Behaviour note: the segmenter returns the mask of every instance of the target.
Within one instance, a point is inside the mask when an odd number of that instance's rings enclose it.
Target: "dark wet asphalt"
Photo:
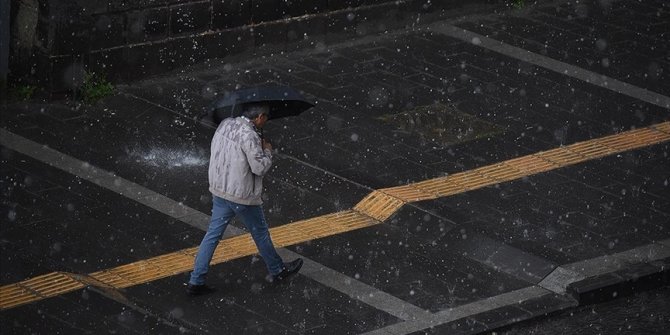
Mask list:
[[[270,123],[266,133],[280,153],[266,182],[266,211],[271,227],[351,208],[371,190],[424,180],[668,120],[668,109],[529,64],[438,33],[416,30],[383,35],[320,49],[274,55],[230,63],[204,65],[118,87],[118,94],[96,105],[73,110],[61,104],[12,104],[3,109],[2,128],[110,172],[206,214],[211,208],[205,173],[212,129],[193,120],[218,92],[272,81],[297,87],[318,103],[316,108],[298,117]],[[649,245],[670,238],[669,148],[667,142],[456,195],[407,205],[383,224],[288,247],[298,253],[332,269],[348,280],[356,280],[432,313],[536,285],[549,268]],[[121,296],[93,287],[0,312],[2,328],[15,333],[216,333],[357,334],[399,324],[402,320],[308,276],[299,276],[284,286],[274,287],[265,282],[265,270],[257,256],[213,266],[210,282],[221,290],[213,296],[193,300],[183,295],[184,276],[178,275],[121,290]],[[0,240],[2,257],[0,283],[6,285],[52,271],[88,273],[196,246],[203,232],[179,220],[4,146],[2,150],[3,216]],[[669,96],[666,77],[670,70],[665,35],[667,4],[660,0],[641,3],[574,4],[535,6],[501,15],[463,17],[456,25],[534,52]],[[416,126],[387,122],[390,115],[437,103],[491,125],[500,131],[449,142],[431,137],[434,125]],[[515,313],[528,317],[572,305],[567,296],[550,297],[514,309]],[[503,247],[510,257],[490,259],[486,251]],[[630,301],[641,306],[657,298],[651,293]],[[484,331],[489,324],[478,322],[460,332]],[[658,313],[667,313],[668,306],[660,303]]]
[[[624,297],[600,304],[584,306],[536,320],[523,323],[488,334],[510,335],[527,334],[557,335],[562,334],[625,334],[629,335],[646,334],[667,334],[670,323],[670,286],[651,291],[645,292],[632,296]]]

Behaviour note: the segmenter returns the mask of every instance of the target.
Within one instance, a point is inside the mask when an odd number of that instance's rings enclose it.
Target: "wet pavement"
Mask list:
[[[3,106],[1,267],[0,284],[33,293],[37,300],[1,309],[2,333],[191,333],[352,334],[477,333],[579,305],[580,298],[571,293],[601,277],[624,283],[645,274],[666,273],[670,255],[670,166],[668,134],[670,48],[665,41],[668,35],[669,5],[659,0],[636,3],[617,1],[533,5],[496,15],[487,13],[434,21],[418,27],[290,53],[279,53],[232,63],[221,60],[118,87],[117,94],[95,105],[74,109],[62,104],[17,103]],[[247,256],[213,265],[208,280],[219,292],[195,299],[184,294],[186,271],[164,271],[148,280],[125,286],[86,282],[85,275],[198,246],[211,206],[206,177],[212,127],[194,120],[215,97],[229,90],[270,82],[293,86],[317,103],[315,108],[297,117],[270,121],[265,132],[277,151],[273,168],[266,178],[265,209],[271,228],[355,208],[371,191],[447,177],[519,158],[636,129],[648,128],[656,135],[602,155],[581,154],[579,163],[560,164],[480,187],[464,184],[458,193],[403,202],[388,218],[364,228],[333,233],[317,239],[297,239],[281,252],[288,259],[300,255],[310,261],[303,272],[285,284],[270,284],[259,256]],[[64,272],[84,287],[47,296],[24,281],[53,272]],[[655,304],[659,315],[669,315],[668,304]]]
[[[665,334],[670,320],[670,314],[662,311],[667,311],[670,298],[670,288],[664,288],[614,300],[596,305],[583,306],[573,310],[560,312],[549,317],[515,325],[509,328],[490,333],[491,335],[538,334],[548,335],[569,334],[652,334]]]

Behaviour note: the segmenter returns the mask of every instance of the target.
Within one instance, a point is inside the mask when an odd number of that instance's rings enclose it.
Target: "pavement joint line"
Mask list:
[[[12,133],[5,129],[0,129],[0,143],[7,147],[32,157],[54,167],[73,174],[97,185],[115,192],[145,205],[174,218],[174,212],[168,209],[176,207],[182,209],[185,214],[177,219],[203,231],[207,230],[210,216],[175,201],[153,191],[82,161]],[[302,257],[311,267],[320,269],[323,273],[312,271],[304,274],[309,278],[326,285],[333,280],[350,283],[346,286],[338,285],[335,289],[344,290],[340,292],[355,298],[357,296],[347,290],[351,287],[356,287],[358,292],[365,292],[365,296],[378,298],[374,299],[366,299],[366,304],[375,303],[371,306],[402,319],[406,317],[413,318],[421,309],[413,305],[336,271],[296,253],[283,248],[278,251],[291,258]],[[6,309],[47,298],[49,298],[23,284],[30,279],[16,284],[15,290],[10,290],[12,284],[0,287],[0,310]],[[93,284],[99,286],[103,284],[112,288],[127,287],[138,283],[115,273],[109,273],[103,270],[94,274],[112,276],[119,285],[112,285],[91,274],[85,276],[91,280],[87,284]],[[244,235],[245,231],[229,224],[223,239]],[[30,296],[18,301],[7,301],[6,297],[10,294],[16,294],[22,291]],[[63,273],[64,275],[80,279],[82,275]],[[81,287],[73,287],[67,292],[83,288],[85,284],[81,284]],[[188,255],[184,250],[175,252]]]
[[[480,234],[475,234],[474,237],[470,237],[471,243],[464,249],[467,253],[466,257],[496,270],[514,277],[530,284],[536,285],[541,281],[559,265],[539,256],[527,252],[494,239]]]
[[[305,275],[341,292],[347,293],[350,297],[363,302],[371,306],[386,305],[386,312],[403,320],[413,320],[427,317],[430,313],[425,310],[404,301],[396,297],[357,280],[351,280],[347,278],[343,278],[338,272],[322,265],[306,258],[300,273]],[[281,257],[300,257],[300,255],[287,249],[280,249],[279,252]]]
[[[575,271],[559,266],[550,273],[539,283],[537,285],[541,287],[551,291],[557,294],[564,295],[569,284],[582,280],[586,278],[585,276]]]
[[[614,254],[601,256],[586,260],[564,265],[558,267],[544,278],[538,285],[559,294],[565,294],[567,286],[572,283],[594,276],[615,272],[630,264],[647,263],[670,257],[670,239],[667,239]]]
[[[480,313],[502,307],[512,304],[543,296],[551,293],[551,292],[536,285],[531,285],[524,288],[519,289],[483,299],[437,312],[433,314],[433,318],[432,323],[435,324],[439,322],[450,322]]]
[[[574,78],[621,94],[665,108],[670,108],[670,97],[600,74],[535,53],[482,35],[447,23],[434,23],[428,25],[428,30],[458,39],[471,44],[500,53],[501,54]]]
[[[401,322],[389,325],[385,327],[364,333],[361,335],[385,335],[389,334],[400,335],[404,335],[462,319],[499,308],[519,303],[528,300],[541,297],[553,293],[550,291],[535,285],[531,285],[526,287],[462,305],[446,309],[433,313],[428,318]]]
[[[647,263],[670,257],[670,239],[667,239],[610,255],[597,257],[560,266],[555,269],[538,284],[459,306],[432,313],[428,318],[409,321],[404,321],[368,332],[362,335],[378,335],[387,334],[404,335],[469,317],[495,309],[516,304],[533,298],[537,298],[554,293],[565,297],[567,285],[586,279],[614,272],[628,265]],[[578,303],[574,298],[568,297],[576,307]]]
[[[646,263],[661,259],[670,257],[670,247],[662,243],[653,243],[610,255],[605,255],[561,266],[564,268],[585,277],[589,277],[617,271],[621,269],[627,265],[639,263]]]
[[[323,223],[324,218],[328,218],[329,230],[315,232],[312,236],[301,234],[299,239],[278,239],[277,246],[287,246],[314,239],[333,235],[378,224],[389,217],[403,205],[412,200],[396,198],[385,193],[386,188],[371,192],[356,208],[363,211],[350,210],[299,221],[272,228],[270,232],[308,226],[313,222]],[[76,175],[84,174],[80,177],[129,197],[131,192],[124,192],[124,187],[134,189],[143,201],[147,194],[155,194],[149,199],[159,199],[158,204],[174,204],[173,200],[133,183],[125,184],[123,179],[109,172],[95,168],[86,163],[14,134],[4,129],[0,129],[0,140],[1,144]],[[158,272],[149,277],[129,278],[122,278],[127,284],[112,287],[125,287],[139,284],[189,270],[193,262],[187,262],[168,274],[152,263],[164,255],[151,258],[90,274],[95,279],[104,282],[99,276],[107,274],[114,274],[120,277],[126,269],[139,268],[130,274],[145,272],[147,265],[156,267]],[[452,192],[437,192],[441,196],[463,192],[499,183],[497,180],[485,177],[475,178],[475,185],[466,185],[472,170],[413,184],[438,182],[438,187],[445,187]],[[242,234],[223,240],[215,253],[212,264],[216,264],[237,258],[255,254],[249,234]],[[665,135],[653,137],[643,136],[642,140],[619,143],[620,147],[606,153],[611,154],[663,142],[670,140],[670,135],[656,130],[652,127],[666,128],[670,125],[670,121],[605,137],[609,139],[619,137],[632,140],[636,135],[651,131]],[[541,157],[565,148],[582,146],[586,143],[597,143],[602,137],[505,161],[518,163],[527,158],[543,160]],[[527,175],[539,173],[601,157],[602,153],[590,157],[586,156],[581,160],[568,161],[564,164],[549,164],[533,170],[526,171]],[[21,284],[34,280],[35,278],[0,287],[0,297],[15,293],[17,289],[21,290]],[[245,241],[246,248],[235,253],[222,254],[226,247],[240,241]],[[358,206],[366,200],[381,199],[386,202],[380,205],[370,204]],[[0,299],[0,310],[17,306],[23,303],[5,304],[4,299]],[[383,311],[390,310],[385,303],[374,307]],[[65,293],[79,288],[70,288],[48,296]],[[404,307],[411,304],[398,299],[391,301],[400,303]],[[156,209],[155,203],[144,201],[143,204]],[[26,297],[24,303],[34,301],[34,295]],[[453,192],[454,179],[460,192]],[[180,203],[179,207],[196,211]],[[389,314],[395,313],[399,310],[394,307]],[[460,183],[466,178],[465,189]],[[494,163],[489,166],[505,166],[498,163]],[[371,205],[374,211],[369,213],[367,209]],[[168,215],[173,215],[173,211],[168,211]],[[379,291],[368,285],[371,290]],[[324,278],[315,277],[317,281]],[[122,271],[120,275],[114,271]]]

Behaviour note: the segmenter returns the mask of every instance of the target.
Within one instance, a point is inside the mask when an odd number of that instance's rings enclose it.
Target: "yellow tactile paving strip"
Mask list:
[[[387,219],[406,203],[439,198],[472,190],[575,164],[613,154],[670,140],[670,121],[655,125],[553,149],[447,176],[371,192],[352,209],[295,222],[270,229],[276,247],[284,247],[315,239],[334,235],[378,224]],[[50,297],[74,291],[90,285],[119,289],[148,282],[188,271],[192,268],[197,247],[195,247],[84,275],[55,272],[0,287],[0,309],[4,310]],[[255,254],[257,249],[248,233],[220,241],[211,263],[216,264]]]
[[[396,197],[390,195],[382,191],[374,191],[369,194],[354,207],[354,210],[381,222],[388,218],[407,202]]]

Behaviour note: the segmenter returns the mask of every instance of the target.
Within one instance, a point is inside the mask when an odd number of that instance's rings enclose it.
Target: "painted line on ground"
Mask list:
[[[37,160],[81,178],[101,187],[105,188],[167,215],[186,222],[190,225],[202,230],[206,230],[209,221],[208,216],[202,213],[133,182],[122,178],[111,172],[96,167],[46,146],[17,135],[4,129],[0,129],[0,144]]]
[[[504,293],[473,302],[440,311],[432,314],[427,318],[410,321],[401,322],[394,324],[368,332],[361,335],[405,335],[420,331],[429,328],[438,326],[499,308],[516,304],[533,299],[539,298],[553,293],[538,286],[533,285],[524,288]]]
[[[597,257],[560,266],[541,281],[538,285],[559,294],[565,294],[567,286],[572,283],[591,277],[606,273],[614,272],[623,269],[628,265],[653,262],[654,261],[670,257],[670,239],[667,239],[614,254]]]
[[[81,275],[57,272],[37,277],[21,282],[11,292],[7,290],[11,285],[0,287],[0,309],[6,309],[83,288],[88,285],[118,288],[138,284],[144,279],[153,280],[191,270],[194,256],[197,248],[190,248],[171,254],[156,257],[156,262],[139,261],[130,266],[117,267],[118,271],[102,271],[87,275]],[[9,148],[119,194],[201,230],[207,231],[210,216],[128,180],[53,149],[12,133],[4,129],[0,129],[0,144]],[[421,316],[425,311],[411,304],[287,249],[279,249],[280,254],[286,259],[301,257],[306,261],[300,274],[401,319],[411,320]],[[244,238],[245,231],[231,225],[227,228],[224,241],[229,241],[230,237]],[[282,243],[281,230],[274,229],[272,233],[273,238],[278,246]],[[245,255],[256,254],[255,246],[247,240]],[[143,276],[133,280],[123,279],[119,274],[130,276],[137,269],[134,274]],[[232,252],[227,249],[228,255],[243,255],[237,250]],[[221,252],[224,248],[217,249],[218,260],[222,262]],[[158,273],[144,271],[148,268],[159,269]],[[43,289],[45,283],[50,283],[47,289]],[[174,266],[176,261],[181,266]]]
[[[343,279],[343,275],[336,271],[311,260],[306,259],[302,269],[299,273],[316,280],[321,283],[340,292],[345,293],[352,298],[363,302],[398,318],[402,320],[418,320],[426,317],[431,314],[427,311],[414,305],[357,280]],[[282,257],[304,257],[287,249],[280,249],[279,252]],[[382,310],[378,306],[386,306]]]
[[[428,26],[428,30],[438,33],[449,36],[516,59],[545,68],[563,75],[566,75],[600,87],[608,89],[621,94],[665,108],[670,108],[670,97],[642,88],[629,84],[625,82],[572,65],[487,37],[468,30],[445,23],[436,23]]]
[[[406,203],[436,198],[460,193],[618,153],[670,140],[670,121],[647,127],[598,138],[525,156],[447,176],[401,186],[373,191],[352,209],[299,221],[272,228],[271,233],[277,247],[283,247],[315,239],[338,234],[379,224],[391,216]],[[0,308],[5,309],[78,289],[89,283],[100,284],[114,288],[122,288],[140,284],[185,272],[191,268],[198,247],[194,247],[77,277],[64,273],[53,273],[0,287]],[[46,147],[2,129],[0,139],[2,144],[33,156],[55,166],[61,166],[68,171],[84,172],[88,179],[100,185],[114,185],[115,189],[129,195],[138,195],[149,207],[155,203],[144,201],[149,191],[134,183],[124,185],[122,179],[111,173],[94,168],[85,163]],[[212,265],[257,253],[249,233],[225,239],[220,243],[212,260]],[[388,298],[374,307],[391,314],[406,310],[415,311],[419,309],[361,282],[358,286]],[[156,194],[148,199],[161,199],[155,206],[162,211],[186,217],[199,213],[182,205],[175,210],[173,200]],[[313,279],[328,282],[329,276],[324,275]],[[356,291],[344,292],[351,297],[358,296]],[[341,279],[351,282],[355,280],[342,275]],[[379,301],[374,299],[363,302],[369,303]],[[400,313],[401,320],[408,315]],[[84,282],[81,277],[89,279]]]
[[[573,263],[562,266],[567,270],[572,271],[586,277],[590,277],[595,276],[604,272],[613,272],[624,268],[628,265],[649,262],[670,257],[670,247],[664,245],[664,242],[660,242],[643,246],[614,254],[597,257],[583,261]]]
[[[618,271],[629,265],[652,262],[670,257],[670,247],[665,245],[669,240],[664,240],[617,253],[576,262],[558,267],[546,277],[552,279],[524,288],[455,307],[436,312],[424,318],[401,322],[394,324],[365,333],[363,335],[405,335],[469,317],[503,307],[517,305],[531,299],[540,298],[547,295],[554,294],[565,295],[565,289],[568,285],[581,280]],[[578,305],[577,301],[575,300],[567,305],[555,306],[556,310]],[[523,320],[509,320],[509,324]]]

